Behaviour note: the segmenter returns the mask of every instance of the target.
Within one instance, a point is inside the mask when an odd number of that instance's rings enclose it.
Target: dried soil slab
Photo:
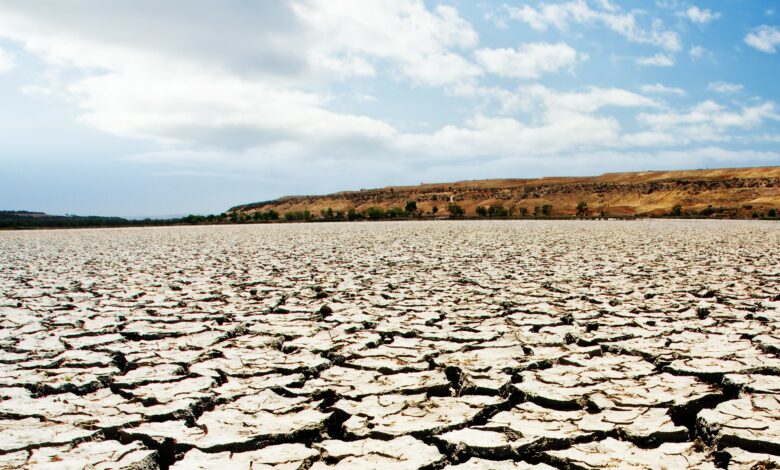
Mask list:
[[[122,431],[131,436],[145,436],[159,442],[167,438],[182,444],[189,445],[212,452],[227,450],[240,450],[260,442],[271,442],[295,437],[307,433],[319,433],[324,430],[325,422],[331,414],[320,412],[317,408],[320,402],[312,402],[305,398],[286,398],[267,390],[258,394],[244,397],[230,403],[218,406],[200,416],[193,427],[188,427],[181,421],[152,422]]]
[[[205,453],[197,449],[193,449],[187,452],[182,459],[169,468],[176,470],[204,470],[208,469],[241,470],[251,469],[256,470],[297,470],[303,467],[306,462],[310,462],[319,457],[319,452],[302,444],[280,444],[266,447],[255,451],[235,452]]]
[[[175,364],[161,364],[154,366],[146,366],[131,370],[120,376],[114,377],[113,382],[116,385],[122,387],[133,387],[158,382],[169,382],[181,379],[185,373],[184,369],[181,365]]]
[[[629,442],[619,441],[612,438],[608,438],[604,440],[590,443],[576,444],[569,449],[544,452],[552,463],[575,469],[681,469],[690,468],[715,470],[715,466],[704,453],[698,452],[691,443],[667,443],[651,449],[642,449]]]
[[[477,458],[470,458],[467,462],[455,465],[447,465],[443,470],[554,470],[554,468],[546,464],[530,464],[523,462],[517,462],[510,460],[488,460]]]
[[[728,461],[729,468],[757,470],[776,468],[780,468],[780,456],[767,454],[753,453],[734,447],[723,449],[723,452],[728,454],[729,462]]]
[[[134,442],[124,445],[116,441],[93,441],[70,446],[52,447],[43,447],[27,452],[0,455],[0,468],[8,468],[47,469],[83,469],[106,470],[112,469],[135,470],[154,470],[158,468],[155,458],[156,452],[146,448],[139,442]]]
[[[780,394],[780,376],[764,375],[752,374],[746,375],[730,374],[723,377],[723,385],[742,390],[746,392],[761,394]]]
[[[243,348],[228,348],[220,349],[224,357],[205,360],[190,366],[190,372],[207,376],[217,376],[217,370],[221,371],[230,376],[241,377],[249,377],[255,375],[263,375],[276,372],[281,373],[296,373],[308,370],[319,369],[329,365],[329,361],[318,355],[302,350],[288,354],[273,348],[260,347],[255,349]]]
[[[0,386],[22,386],[45,393],[56,393],[73,392],[84,393],[106,387],[113,377],[119,375],[120,371],[116,367],[66,368],[26,370],[14,368],[10,370],[0,365]]]
[[[332,391],[341,396],[356,399],[371,395],[402,394],[414,394],[426,392],[436,392],[440,394],[448,392],[450,383],[442,371],[428,371],[409,373],[403,373],[384,375],[378,372],[353,369],[338,366],[334,366],[320,373],[318,378],[308,380],[301,390],[291,390],[299,393],[312,394]]]
[[[82,396],[67,393],[50,395],[36,398],[26,397],[17,397],[0,402],[0,413],[20,417],[44,417],[48,422],[57,423],[64,423],[83,427],[87,429],[104,429],[136,424],[142,421],[143,415],[134,411],[140,405],[131,404],[124,398],[112,392],[108,389],[102,389],[95,392]]]
[[[423,394],[410,396],[400,395],[384,395],[363,397],[360,401],[341,399],[333,407],[352,416],[343,424],[347,432],[358,437],[373,437],[385,439],[409,434],[426,435],[436,434],[456,426],[464,425],[476,417],[493,408],[501,402],[499,398],[486,396],[429,397]]]
[[[35,418],[27,418],[23,419],[0,419],[0,433],[3,437],[0,441],[0,452],[11,452],[45,446],[53,446],[79,442],[98,434],[98,430],[88,430],[67,424],[48,422]]]
[[[737,447],[753,452],[780,455],[780,395],[757,394],[721,403],[716,408],[704,410],[699,413],[697,421],[697,431],[708,440],[720,448],[727,447]]]
[[[313,446],[319,449],[324,460],[315,463],[311,468],[312,470],[339,469],[371,469],[390,468],[402,470],[414,470],[431,465],[441,460],[444,456],[434,447],[408,436],[402,436],[388,441],[369,439],[348,442],[333,440],[327,440]]]
[[[288,387],[295,384],[300,384],[304,382],[304,376],[301,374],[269,374],[247,377],[229,377],[227,381],[220,386],[213,388],[214,395],[220,400],[232,401],[238,398],[248,395],[255,394],[263,390]]]

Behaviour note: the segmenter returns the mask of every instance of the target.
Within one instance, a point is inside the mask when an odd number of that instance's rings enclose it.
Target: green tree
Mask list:
[[[416,201],[412,200],[410,200],[406,202],[405,209],[406,212],[411,213],[417,212],[417,210],[418,210]]]
[[[448,206],[448,211],[450,215],[451,218],[460,218],[464,216],[465,214],[465,210],[459,205],[455,203],[450,203]]]
[[[371,220],[378,220],[383,218],[387,215],[383,209],[376,207],[369,207],[366,211],[366,217]]]
[[[585,201],[581,201],[577,204],[576,211],[576,215],[579,217],[585,217],[588,215],[589,211],[587,203]]]
[[[505,217],[509,215],[509,211],[502,205],[498,204],[496,205],[491,205],[488,209],[488,215],[492,217]]]
[[[488,211],[486,207],[480,205],[476,207],[476,214],[482,217],[486,217],[488,215]]]

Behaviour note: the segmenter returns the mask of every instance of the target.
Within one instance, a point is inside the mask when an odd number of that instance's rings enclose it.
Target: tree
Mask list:
[[[488,215],[492,217],[505,217],[509,215],[509,211],[502,205],[498,204],[499,205],[491,205],[488,209]]]
[[[674,205],[671,212],[671,215],[674,216],[678,217],[682,215],[682,206],[678,204],[676,205]]]
[[[484,217],[486,217],[488,214],[488,209],[481,205],[476,207],[476,211],[477,215]]]
[[[773,208],[767,212],[767,216],[770,217],[774,218],[777,217],[777,209]]]
[[[437,206],[433,206],[431,210],[432,213],[435,214],[439,211],[437,210],[439,210]]]
[[[580,201],[577,205],[576,211],[576,215],[579,217],[583,217],[587,216],[589,212],[587,204],[585,201]]]
[[[417,212],[418,208],[417,207],[416,201],[412,200],[410,200],[406,202],[405,209],[406,212],[411,213]]]
[[[520,216],[524,217],[528,216],[529,211],[528,210],[528,209],[524,207],[520,207],[522,208],[519,208],[519,212]]]
[[[381,219],[385,217],[385,212],[383,209],[376,207],[369,207],[366,211],[366,216],[371,220],[376,220]]]
[[[450,215],[451,218],[460,218],[464,216],[465,214],[465,210],[459,205],[455,203],[450,203],[448,206],[448,211]]]

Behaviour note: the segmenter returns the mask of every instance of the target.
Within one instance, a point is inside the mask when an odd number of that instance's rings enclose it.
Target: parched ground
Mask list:
[[[416,469],[773,468],[780,460],[780,223],[766,222],[648,220],[631,222],[502,221],[305,224],[17,232],[0,233],[0,468],[251,469]]]

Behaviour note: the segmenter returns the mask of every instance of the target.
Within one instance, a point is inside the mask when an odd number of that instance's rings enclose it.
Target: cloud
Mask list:
[[[696,6],[691,6],[686,10],[679,13],[679,16],[685,17],[692,22],[698,24],[706,24],[720,18],[721,13],[712,11],[708,9],[701,9]]]
[[[544,74],[557,72],[562,69],[571,68],[580,60],[584,59],[584,54],[578,54],[576,50],[565,43],[550,44],[546,43],[531,43],[522,45],[515,49],[509,48],[490,49],[486,48],[475,50],[476,61],[485,68],[488,72],[505,77],[525,79],[536,79]]]
[[[520,7],[505,5],[503,7],[511,18],[525,23],[535,30],[544,31],[550,28],[565,30],[571,24],[601,25],[617,33],[631,42],[656,46],[671,51],[677,51],[681,49],[681,42],[676,32],[660,29],[658,22],[654,22],[650,29],[643,28],[638,25],[636,12],[622,13],[618,7],[608,2],[600,1],[600,8],[593,8],[584,0],[574,0],[567,2],[554,4],[550,3],[541,3],[538,8],[527,5]]]
[[[421,0],[346,0],[335,2],[324,0],[298,0],[293,2],[293,9],[314,39],[309,54],[314,60],[336,70],[341,69],[344,63],[358,59],[367,64],[377,60],[389,62],[404,76],[422,84],[435,86],[453,83],[479,76],[481,70],[458,53],[457,49],[469,49],[478,45],[478,36],[469,22],[463,19],[455,8],[440,4],[430,11]]]
[[[732,128],[747,129],[757,128],[767,120],[780,120],[775,104],[771,102],[765,102],[752,106],[742,106],[735,110],[730,110],[716,102],[709,100],[697,104],[688,110],[684,111],[666,111],[655,113],[640,113],[637,117],[638,122],[658,132],[665,132],[673,134],[688,141],[721,141],[732,140],[732,136],[726,133]]]
[[[708,90],[718,93],[727,94],[735,93],[744,90],[744,85],[736,84],[720,81],[716,82],[712,82],[708,84]]]
[[[640,88],[643,93],[654,94],[668,95],[672,95],[682,97],[688,95],[683,89],[675,87],[668,87],[659,83],[644,85]]]
[[[780,43],[780,32],[777,28],[765,25],[762,25],[752,31],[745,36],[744,42],[750,46],[762,52],[773,54],[777,52],[777,48]]]
[[[695,59],[699,59],[703,57],[704,57],[707,52],[707,50],[703,47],[696,45],[697,46],[692,46],[689,50],[689,54],[691,58]]]
[[[652,56],[642,57],[637,58],[636,61],[637,64],[643,66],[670,67],[674,66],[675,63],[672,57],[668,55],[660,53],[658,53]]]
[[[4,49],[0,48],[0,74],[6,73],[11,70],[15,67],[15,60],[14,55],[9,52],[5,51]]]

